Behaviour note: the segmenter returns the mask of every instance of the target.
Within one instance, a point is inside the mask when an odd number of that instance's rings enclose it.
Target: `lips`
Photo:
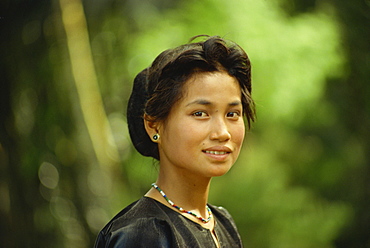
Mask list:
[[[223,146],[214,146],[216,147],[211,147],[201,151],[204,153],[209,157],[216,160],[220,161],[225,160],[232,151],[229,147]]]
[[[219,155],[227,154],[227,152],[225,151],[210,151],[206,150],[208,151],[204,151],[205,153]]]
[[[216,154],[225,153],[230,153],[232,152],[231,148],[230,148],[226,146],[212,146],[214,147],[210,147],[203,150],[203,152],[208,153]]]

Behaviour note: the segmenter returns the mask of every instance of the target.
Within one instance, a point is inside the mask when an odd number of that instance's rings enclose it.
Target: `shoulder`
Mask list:
[[[152,199],[143,197],[140,200],[133,203],[124,209],[119,213],[103,228],[99,234],[95,244],[95,248],[108,247],[171,247],[172,239],[172,233],[168,218],[159,206]]]
[[[237,232],[237,228],[235,222],[233,218],[226,208],[220,206],[216,206],[210,205],[212,212],[219,222],[228,229],[232,228],[234,230]]]
[[[218,218],[221,219],[225,219],[234,223],[234,221],[231,215],[226,208],[225,208],[221,206],[216,206],[209,204],[208,204],[211,209],[212,213]]]
[[[215,228],[215,230],[220,239],[220,242],[229,244],[226,246],[231,247],[242,247],[242,243],[241,238],[234,220],[228,211],[228,210],[223,207],[218,207],[210,205],[210,207],[217,221]]]
[[[221,206],[217,206],[210,204],[208,204],[212,211],[220,213],[223,215],[227,216],[231,216],[227,209]]]

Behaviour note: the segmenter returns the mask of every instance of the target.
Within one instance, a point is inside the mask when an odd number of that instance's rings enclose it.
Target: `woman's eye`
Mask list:
[[[228,112],[227,115],[227,117],[231,118],[236,119],[240,117],[240,113],[238,112]]]
[[[203,111],[196,111],[198,112],[194,112],[192,115],[196,117],[206,117],[207,115],[207,113]]]

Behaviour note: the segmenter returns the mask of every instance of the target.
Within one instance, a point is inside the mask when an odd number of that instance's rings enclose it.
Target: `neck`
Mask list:
[[[169,199],[177,205],[182,208],[190,211],[193,211],[205,218],[207,215],[206,205],[208,201],[208,196],[211,178],[196,178],[193,176],[188,176],[181,173],[171,173],[167,170],[160,170],[160,172],[156,183],[166,194]],[[168,203],[163,197],[160,193],[153,189],[148,192],[147,196],[151,197],[163,203],[163,204],[168,205]]]

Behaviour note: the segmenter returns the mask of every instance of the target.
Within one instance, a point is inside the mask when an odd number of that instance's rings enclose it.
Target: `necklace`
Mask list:
[[[188,211],[174,204],[166,195],[154,182],[152,185],[152,187],[153,187],[159,191],[159,192],[171,206],[175,208],[184,213],[186,213],[192,215],[203,222],[204,223],[208,223],[212,218],[212,212],[210,208],[209,208],[207,204],[206,207],[208,214],[208,218],[206,219],[197,214],[190,211]]]

